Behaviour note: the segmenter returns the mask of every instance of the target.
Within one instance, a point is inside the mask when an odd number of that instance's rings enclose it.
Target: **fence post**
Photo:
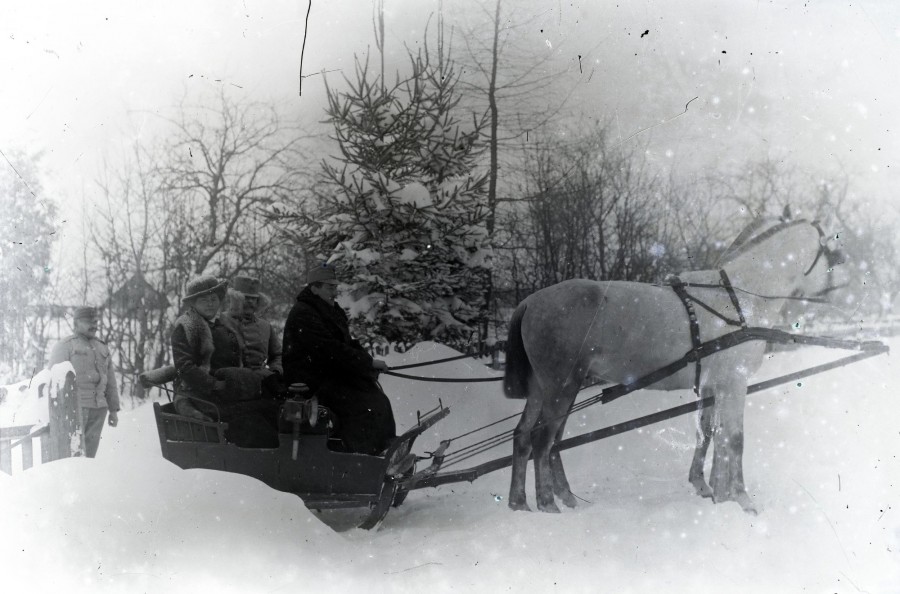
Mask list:
[[[45,444],[48,451],[48,461],[69,457],[83,451],[83,442],[73,443],[75,437],[81,433],[80,410],[78,399],[75,389],[75,373],[69,372],[66,376],[65,382],[62,389],[50,394],[49,405],[49,443]]]
[[[3,472],[7,474],[12,474],[12,469],[11,450],[10,445],[11,441],[5,437],[0,437],[0,472]]]

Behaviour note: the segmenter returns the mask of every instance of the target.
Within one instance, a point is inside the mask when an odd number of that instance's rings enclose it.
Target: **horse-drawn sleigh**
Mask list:
[[[449,409],[440,407],[419,417],[416,425],[401,435],[379,456],[348,452],[332,434],[331,414],[317,403],[316,398],[297,394],[285,400],[279,411],[278,447],[242,447],[227,438],[229,425],[219,420],[204,420],[178,414],[173,403],[154,403],[154,411],[163,457],[184,469],[199,468],[238,473],[256,478],[274,489],[299,495],[309,509],[327,509],[367,507],[370,511],[359,526],[369,530],[378,525],[392,506],[400,505],[408,493],[399,480],[411,474],[413,461],[405,462],[416,439],[420,434],[449,414]],[[163,386],[171,379],[167,377],[162,381],[150,381],[151,385]]]
[[[575,505],[558,452],[680,415],[699,413],[696,447],[688,478],[700,495],[717,501],[737,501],[748,513],[756,511],[743,482],[743,415],[746,395],[888,351],[881,342],[860,342],[805,336],[773,329],[786,300],[805,299],[811,273],[827,254],[824,234],[815,222],[758,219],[740,234],[721,259],[717,270],[686,273],[667,285],[572,280],[541,290],[524,300],[514,313],[509,332],[504,390],[508,397],[527,399],[517,429],[496,435],[449,453],[453,439],[442,441],[426,469],[395,472],[390,467],[398,452],[408,453],[416,437],[450,412],[442,406],[425,415],[382,456],[343,453],[328,448],[329,431],[310,422],[316,406],[303,398],[285,406],[279,448],[263,449],[240,448],[226,441],[224,423],[197,421],[175,414],[170,405],[154,404],[163,457],[184,468],[211,468],[250,475],[277,489],[298,494],[310,508],[369,507],[371,511],[360,527],[372,528],[412,490],[472,479],[512,465],[509,505],[514,509],[529,509],[525,501],[525,467],[534,458],[538,509],[558,512],[554,495],[569,507]],[[568,415],[592,404],[607,402],[651,385],[654,389],[694,389],[698,401],[567,439],[561,440]],[[766,343],[808,344],[859,351],[841,359],[749,386],[749,379],[761,365]],[[441,473],[441,468],[512,440],[514,454],[459,471]],[[587,376],[614,383],[595,395],[574,403]],[[703,472],[710,443],[714,451],[709,485]]]

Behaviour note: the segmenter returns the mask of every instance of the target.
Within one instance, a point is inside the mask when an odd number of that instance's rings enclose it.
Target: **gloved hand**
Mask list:
[[[234,402],[258,399],[261,395],[262,379],[258,374],[248,368],[227,367],[217,369],[213,374],[215,378],[225,384],[225,389],[221,391],[216,390],[218,396],[227,402]]]
[[[262,380],[262,394],[264,398],[280,399],[284,397],[284,388],[282,384],[282,378],[280,374],[272,372]]]

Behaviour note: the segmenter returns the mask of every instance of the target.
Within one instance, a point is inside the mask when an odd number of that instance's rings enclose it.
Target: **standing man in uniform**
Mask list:
[[[109,349],[104,342],[96,338],[98,327],[99,315],[96,307],[76,307],[74,314],[74,334],[59,341],[51,351],[49,367],[67,360],[72,363],[76,375],[75,379],[76,393],[80,405],[86,456],[92,458],[96,456],[104,423],[108,420],[110,426],[115,427],[118,423],[118,412],[120,408],[118,390]]]

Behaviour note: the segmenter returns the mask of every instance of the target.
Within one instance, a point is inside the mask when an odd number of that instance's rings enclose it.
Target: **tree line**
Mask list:
[[[853,197],[849,179],[826,180],[775,159],[743,163],[738,169],[706,175],[668,173],[650,163],[640,142],[613,143],[608,123],[577,118],[567,107],[559,78],[535,60],[518,60],[513,7],[496,0],[484,6],[486,30],[456,32],[439,12],[397,70],[386,72],[383,9],[377,2],[373,21],[374,51],[356,57],[353,71],[327,80],[326,132],[305,131],[270,105],[239,100],[222,90],[212,99],[185,96],[166,120],[167,132],[154,139],[139,139],[98,173],[85,232],[81,271],[51,271],[55,206],[41,197],[37,159],[16,154],[17,168],[0,174],[0,207],[16,216],[2,219],[4,275],[0,278],[0,309],[5,312],[0,340],[0,361],[10,382],[42,366],[55,313],[50,307],[71,300],[104,304],[105,335],[114,351],[126,393],[143,398],[136,375],[169,361],[168,334],[187,280],[198,274],[258,276],[273,302],[269,318],[283,319],[309,268],[328,260],[340,267],[343,285],[340,303],[350,311],[354,330],[372,344],[408,345],[433,339],[467,351],[503,337],[508,311],[531,292],[569,278],[657,282],[680,270],[712,267],[728,243],[754,215],[780,213],[787,204],[807,218],[822,220],[835,254],[848,254],[853,260],[832,262],[822,273],[838,305],[832,315],[883,315],[900,292],[900,279],[893,265],[899,245],[886,220],[870,213]]]

